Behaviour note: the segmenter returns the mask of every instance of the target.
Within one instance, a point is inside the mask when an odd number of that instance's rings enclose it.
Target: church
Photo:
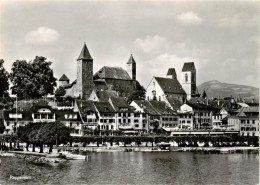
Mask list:
[[[93,75],[93,63],[94,61],[88,49],[85,43],[77,60],[77,76],[76,80],[71,83],[68,77],[64,73],[59,80],[59,86],[63,86],[66,91],[66,96],[71,96],[75,98],[79,98],[87,100],[95,94],[101,91],[116,92],[111,94],[115,94],[119,96],[127,97],[131,95],[131,93],[135,91],[137,82],[136,79],[136,63],[131,53],[130,57],[126,64],[126,70],[120,67],[116,67],[104,66]]]

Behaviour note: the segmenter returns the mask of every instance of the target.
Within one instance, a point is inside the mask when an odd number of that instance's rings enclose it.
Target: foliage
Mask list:
[[[61,86],[57,88],[55,92],[55,96],[58,97],[64,96],[66,94],[66,90],[64,89],[65,88]]]
[[[23,61],[18,60],[13,63],[10,75],[10,79],[13,85],[12,90],[14,94],[17,94],[19,99],[39,98],[45,95],[49,94],[53,94],[54,88],[56,85],[56,80],[53,75],[53,70],[50,68],[51,62],[46,61],[46,57],[40,57],[36,56],[34,60],[29,62],[29,63],[24,60],[21,60]]]
[[[8,73],[3,66],[4,60],[2,59],[0,59],[0,97],[7,96],[8,96],[9,84],[8,79],[9,75]]]
[[[128,101],[129,103],[134,100],[144,100],[145,98],[146,91],[144,87],[141,85],[140,84],[137,80],[136,83],[136,90],[132,92],[132,94],[128,97]]]

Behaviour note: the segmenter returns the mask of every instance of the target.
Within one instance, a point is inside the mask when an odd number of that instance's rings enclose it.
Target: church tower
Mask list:
[[[136,80],[136,63],[132,55],[132,53],[127,63],[127,71],[129,75],[132,80]]]
[[[83,99],[87,99],[91,93],[93,89],[94,86],[93,81],[93,60],[90,54],[86,45],[85,43],[80,54],[77,60],[77,80],[76,85],[77,83],[76,91],[76,95]]]
[[[183,88],[187,95],[187,100],[190,100],[192,96],[196,95],[197,94],[196,79],[196,69],[193,61],[188,63],[184,63],[184,65],[182,71],[182,88]]]

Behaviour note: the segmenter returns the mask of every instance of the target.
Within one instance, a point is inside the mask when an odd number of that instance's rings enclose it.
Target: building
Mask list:
[[[59,85],[64,87],[66,91],[66,95],[69,95],[76,98],[82,98],[80,99],[88,100],[95,90],[102,91],[116,91],[117,95],[125,97],[129,96],[135,91],[137,87],[136,74],[136,62],[131,54],[126,66],[127,70],[120,67],[116,67],[104,66],[93,75],[93,60],[87,47],[85,43],[77,60],[77,79],[70,84],[68,79],[65,74],[60,78]],[[90,98],[93,100],[93,97]]]
[[[148,86],[146,89],[146,100],[153,100],[160,101],[164,101],[167,103],[168,103],[167,98],[174,98],[179,100],[182,101],[185,99],[186,99],[186,94],[181,85],[177,79],[176,73],[174,68],[169,69],[169,70],[167,74],[172,76],[170,77],[172,78],[165,78],[157,77],[153,77]],[[171,106],[170,104],[167,106]]]
[[[180,107],[180,113],[191,113],[193,117],[193,128],[197,129],[206,128],[212,128],[212,116],[214,112],[218,112],[219,110],[212,107],[204,104],[187,102]]]
[[[240,122],[240,135],[243,136],[259,136],[259,107],[257,106],[253,106],[255,107],[243,107],[236,111],[237,113],[236,117],[237,116],[239,118]]]
[[[182,87],[186,93],[187,95],[187,100],[190,100],[192,96],[193,97],[199,96],[197,89],[196,82],[196,70],[195,66],[193,62],[187,62],[189,63],[184,63],[184,65],[182,69]]]

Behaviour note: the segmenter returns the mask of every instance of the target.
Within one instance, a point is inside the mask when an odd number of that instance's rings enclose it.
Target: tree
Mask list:
[[[136,90],[132,92],[132,94],[128,97],[128,101],[129,103],[134,100],[144,100],[145,98],[146,91],[144,87],[141,85],[140,84],[137,80],[136,83]]]
[[[37,136],[37,140],[40,144],[41,147],[44,144],[49,144],[50,146],[49,152],[52,152],[52,148],[54,144],[68,143],[66,142],[70,141],[70,129],[63,124],[57,121],[56,122],[52,122],[46,123],[39,129]]]
[[[55,96],[57,97],[64,96],[66,93],[66,89],[65,91],[64,87],[61,86],[57,88],[55,92]]]
[[[5,128],[3,119],[0,119],[0,134],[2,134],[4,132]]]
[[[8,79],[9,75],[8,73],[3,66],[4,60],[2,59],[0,59],[0,97],[6,96],[8,95],[9,85]]]
[[[18,60],[15,62],[13,64],[10,75],[10,79],[13,85],[12,90],[14,94],[17,94],[19,99],[39,98],[45,95],[49,94],[53,94],[54,90],[54,88],[56,85],[56,78],[53,77],[53,70],[50,68],[51,62],[46,61],[46,58],[36,56],[34,60],[30,62],[29,63],[24,60],[20,61]]]

